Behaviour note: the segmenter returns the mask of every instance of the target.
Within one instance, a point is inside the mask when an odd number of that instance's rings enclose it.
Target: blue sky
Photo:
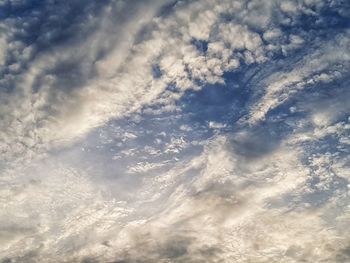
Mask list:
[[[242,0],[161,1],[87,0],[60,1],[0,0],[0,199],[0,262],[77,262],[81,263],[128,262],[350,262],[349,136],[350,126],[350,2],[339,0]]]

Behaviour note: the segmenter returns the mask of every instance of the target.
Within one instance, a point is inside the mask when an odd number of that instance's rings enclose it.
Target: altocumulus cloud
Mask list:
[[[350,90],[350,2],[340,0],[233,0],[170,1],[74,0],[70,1],[0,0],[0,208],[0,262],[255,262],[350,262],[350,181],[349,157],[350,143]]]

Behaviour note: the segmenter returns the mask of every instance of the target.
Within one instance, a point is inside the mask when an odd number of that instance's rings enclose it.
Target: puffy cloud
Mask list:
[[[1,159],[0,259],[6,262],[258,262],[349,262],[349,243],[347,226],[349,222],[349,108],[348,104],[349,42],[347,2],[338,1],[303,0],[223,1],[49,1],[0,1],[0,69],[0,145]]]
[[[279,30],[279,21],[271,19],[281,11],[274,8],[273,2],[267,1],[257,21],[247,18],[256,14],[261,6],[256,2],[250,2],[246,10],[243,3],[229,1],[218,4],[212,1],[176,4],[170,15],[154,17],[164,2],[156,1],[149,5],[143,2],[127,3],[121,1],[101,3],[90,2],[76,18],[73,7],[81,5],[78,0],[66,6],[60,4],[55,8],[56,3],[48,3],[37,9],[30,7],[34,17],[25,14],[17,19],[9,18],[3,22],[3,26],[10,36],[7,43],[10,48],[6,55],[12,57],[4,67],[4,79],[9,87],[16,90],[15,94],[3,94],[2,104],[7,108],[2,115],[5,120],[3,129],[7,135],[15,130],[15,138],[7,138],[4,148],[11,144],[25,145],[24,137],[29,137],[35,148],[44,148],[73,140],[113,118],[117,118],[139,110],[145,105],[152,103],[169,104],[178,99],[184,90],[191,88],[198,88],[198,81],[206,83],[223,83],[223,73],[237,69],[242,62],[246,64],[261,63],[267,60],[267,49],[274,50],[262,41],[259,31],[254,28],[265,23],[264,30],[269,27],[265,36]],[[288,47],[281,46],[284,50],[297,48],[302,42],[301,37],[290,35]],[[203,54],[192,44],[193,39],[208,42],[208,51]],[[39,40],[30,45],[31,29],[37,26],[39,20],[44,22],[42,29],[35,31]],[[66,15],[72,19],[72,24],[58,24],[57,17]],[[160,78],[155,78],[150,72],[152,66],[159,64]],[[15,10],[29,6],[29,2],[15,4],[7,3]],[[175,85],[180,91],[170,93],[166,91],[168,85]],[[173,110],[175,106],[166,106],[163,110]],[[12,122],[17,118],[22,120],[19,125]],[[224,16],[231,17],[232,21],[225,21]],[[25,37],[17,37],[22,30]],[[280,5],[288,7],[292,4],[285,3]],[[24,154],[19,149],[16,156]],[[31,131],[32,135],[27,135],[27,130]],[[81,34],[74,34],[78,29]],[[67,37],[66,41],[59,40]],[[47,12],[50,19],[46,19]]]
[[[91,242],[100,238],[99,233],[104,232],[106,228],[114,222],[128,215],[130,209],[112,199],[107,199],[99,189],[89,181],[86,175],[80,174],[71,168],[52,160],[41,163],[33,163],[30,167],[22,168],[6,172],[2,176],[1,184],[8,186],[1,189],[1,243],[0,258],[11,258],[15,262],[25,261],[30,262],[53,262],[71,260],[81,257],[81,253],[86,250]],[[100,244],[95,249],[103,249],[104,245]],[[64,255],[70,254],[69,258]]]
[[[347,204],[340,187],[329,201],[319,206],[320,199],[311,199],[312,191],[330,191],[337,176],[330,177],[327,171],[332,156],[313,157],[310,167],[302,162],[303,151],[293,146],[261,146],[272,142],[255,140],[253,135],[241,133],[226,137],[220,136],[206,143],[203,153],[184,164],[178,163],[167,172],[148,178],[132,199],[118,201],[111,198],[113,186],[107,187],[97,183],[93,177],[79,174],[75,171],[52,163],[33,164],[31,169],[21,172],[17,170],[8,174],[4,182],[12,185],[3,195],[3,211],[12,218],[11,225],[2,224],[6,247],[2,253],[17,263],[32,254],[35,261],[58,262],[79,262],[83,260],[141,262],[194,262],[200,260],[245,262],[251,260],[264,262],[277,259],[289,262],[302,261],[347,259],[347,243],[343,240],[348,236],[342,227],[348,220],[348,212],[341,212],[335,221],[329,216],[342,199]],[[339,162],[331,166],[341,176],[349,169]],[[310,184],[310,176],[313,172],[320,180],[316,185]],[[269,150],[255,152],[256,147]]]
[[[208,260],[212,262],[246,262],[250,260],[261,262],[278,259],[287,262],[322,260],[335,260],[339,257],[347,258],[347,254],[342,252],[346,247],[346,242],[341,241],[342,234],[336,230],[326,228],[327,220],[324,218],[334,204],[311,211],[307,208],[316,204],[304,201],[294,207],[282,206],[280,198],[292,193],[301,194],[308,179],[309,169],[298,160],[300,153],[281,148],[275,150],[268,154],[261,155],[262,158],[252,158],[233,153],[227,138],[218,138],[209,144],[203,154],[189,162],[186,168],[181,167],[179,171],[175,169],[166,175],[160,175],[156,180],[162,186],[159,198],[163,200],[162,195],[168,192],[169,196],[160,207],[161,211],[146,221],[131,225],[123,229],[123,240],[110,241],[109,245],[124,249],[115,258],[129,262],[146,262],[150,261],[167,262],[195,262],[199,260]],[[347,219],[341,218],[337,224],[345,223]],[[193,176],[192,169],[198,170]]]
[[[259,121],[265,118],[266,114],[286,101],[305,88],[312,87],[318,84],[327,83],[346,77],[348,73],[349,63],[349,57],[345,52],[349,47],[349,40],[348,33],[337,35],[336,40],[332,41],[314,52],[295,65],[293,69],[289,71],[275,72],[260,84],[266,86],[265,93],[259,101],[251,108],[251,116],[248,121],[252,123]],[[342,65],[339,68],[339,63]]]

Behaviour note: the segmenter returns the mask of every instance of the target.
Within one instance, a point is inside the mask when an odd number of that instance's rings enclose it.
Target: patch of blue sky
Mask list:
[[[207,52],[208,48],[208,46],[209,42],[207,41],[197,39],[193,39],[191,43],[195,46],[198,51],[203,54]]]

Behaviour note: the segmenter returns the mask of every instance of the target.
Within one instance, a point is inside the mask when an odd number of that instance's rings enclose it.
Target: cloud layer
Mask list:
[[[0,0],[0,172],[0,262],[286,262],[348,262],[350,258],[349,140],[350,120],[349,94],[350,74],[350,5],[345,1],[298,0],[206,1],[66,1]]]

